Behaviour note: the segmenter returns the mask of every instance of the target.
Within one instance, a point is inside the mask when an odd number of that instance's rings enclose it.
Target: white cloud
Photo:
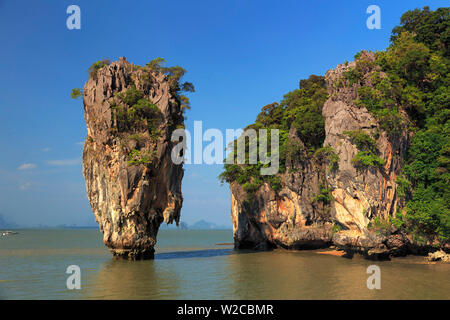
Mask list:
[[[42,149],[43,152],[47,152],[51,150],[51,148],[47,147]]]
[[[28,189],[31,185],[31,184],[30,182],[26,182],[22,184],[19,186],[19,189],[24,190]]]
[[[81,141],[79,142],[74,143],[77,145],[82,145],[83,146],[84,145],[84,141]]]
[[[36,168],[36,164],[30,163],[25,163],[21,165],[18,168],[18,170],[26,170]]]
[[[50,165],[59,166],[75,166],[81,164],[81,159],[77,158],[73,159],[55,160],[49,160],[46,162]]]

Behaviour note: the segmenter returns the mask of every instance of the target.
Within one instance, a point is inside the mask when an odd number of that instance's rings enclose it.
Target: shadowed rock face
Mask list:
[[[170,88],[168,79],[164,74],[146,71],[127,62],[125,58],[120,59],[98,70],[95,76],[90,78],[83,89],[83,101],[88,135],[84,145],[83,156],[83,174],[86,181],[87,193],[93,212],[103,234],[103,240],[114,256],[130,259],[140,259],[153,258],[158,228],[163,221],[171,224],[174,220],[178,225],[182,203],[181,184],[183,173],[182,166],[173,164],[170,154],[174,143],[170,140],[172,131],[184,121],[179,102]],[[114,107],[120,105],[125,111],[131,108],[118,99],[117,94],[134,87],[142,94],[142,98],[157,106],[157,130],[151,131],[148,126],[149,120],[139,120],[139,125],[126,127],[118,125],[119,119]],[[130,162],[130,155],[134,150],[146,156],[145,161]]]
[[[322,165],[307,155],[304,148],[297,156],[286,163],[286,172],[281,177],[283,188],[277,193],[266,183],[257,191],[253,199],[249,199],[241,186],[236,182],[231,183],[231,194],[232,208],[231,215],[233,224],[235,247],[262,250],[278,247],[293,249],[309,249],[326,247],[331,243],[332,235],[331,229],[332,225],[329,208],[325,207],[320,203],[311,201],[319,192],[321,182],[324,178]],[[298,138],[296,130],[292,128],[289,134],[289,139],[303,145],[302,141]]]
[[[267,249],[273,247],[291,248],[295,249],[324,247],[333,243],[344,250],[364,252],[368,257],[381,258],[392,253],[404,252],[409,240],[405,235],[394,232],[383,235],[370,231],[368,225],[376,217],[384,219],[395,214],[397,207],[396,178],[400,171],[409,138],[406,128],[407,124],[407,116],[403,114],[405,128],[400,135],[392,139],[380,127],[376,119],[364,107],[358,108],[354,101],[358,98],[357,89],[362,86],[372,86],[370,74],[373,70],[369,68],[363,69],[360,81],[350,86],[338,85],[343,78],[344,73],[355,66],[355,62],[344,65],[340,65],[334,70],[328,71],[325,77],[329,97],[322,110],[325,122],[326,137],[323,146],[331,146],[339,158],[338,168],[333,170],[327,162],[320,163],[305,151],[286,163],[286,172],[280,175],[283,188],[278,192],[273,191],[266,183],[256,193],[255,198],[249,201],[243,188],[234,181],[231,185],[232,218],[234,231],[235,247],[240,248]],[[345,132],[360,130],[376,138],[377,155],[386,162],[382,168],[357,169],[351,161],[359,151]],[[332,200],[328,205],[311,201],[320,191],[320,185],[326,186],[332,193]],[[292,127],[288,138],[303,144]],[[365,53],[361,58],[375,61],[373,54]],[[380,71],[380,77],[386,76]]]

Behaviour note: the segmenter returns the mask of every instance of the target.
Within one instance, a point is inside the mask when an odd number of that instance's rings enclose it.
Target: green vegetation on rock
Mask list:
[[[73,99],[77,99],[82,96],[83,93],[81,88],[73,88],[71,92],[71,98]]]
[[[108,59],[103,59],[94,63],[90,66],[88,70],[89,76],[95,80],[97,79],[97,71],[105,66],[110,64],[110,60]]]
[[[359,151],[352,160],[352,162],[355,166],[355,167],[360,169],[373,168],[380,168],[385,164],[384,160],[377,156],[369,152],[365,151]]]
[[[355,144],[359,151],[352,160],[352,162],[356,168],[363,169],[369,168],[371,167],[376,168],[380,168],[384,165],[385,161],[379,157],[377,155],[376,141],[368,134],[361,130],[355,131],[348,131],[344,132],[351,140],[353,144]]]
[[[375,53],[375,61],[368,59],[364,50],[355,54],[355,65],[344,72],[343,77],[338,83],[338,87],[346,86],[350,87],[358,82],[357,99],[353,102],[357,107],[366,108],[380,124],[373,135],[377,139],[381,130],[387,133],[391,142],[397,144],[399,136],[409,130],[411,137],[410,144],[403,164],[402,175],[397,178],[397,191],[403,202],[398,209],[400,213],[386,221],[374,220],[372,227],[382,229],[388,225],[393,225],[413,234],[414,239],[420,239],[425,243],[447,243],[450,239],[450,178],[449,170],[450,154],[449,120],[450,116],[450,47],[450,8],[440,8],[434,11],[427,7],[406,12],[401,18],[401,24],[393,29],[390,46],[386,50]],[[385,163],[377,154],[375,139],[363,132],[346,132],[359,151],[351,161],[357,168],[382,167]]]
[[[401,114],[400,109],[406,113],[410,122],[409,129],[412,133],[412,137],[403,168],[403,174],[397,178],[398,194],[403,200],[404,205],[398,209],[404,213],[393,217],[391,222],[397,227],[404,228],[416,238],[429,243],[437,242],[446,243],[450,240],[450,179],[449,171],[450,153],[449,119],[450,115],[450,77],[449,73],[450,63],[450,8],[440,8],[435,11],[425,7],[406,12],[401,18],[401,25],[393,29],[390,46],[385,51],[377,52],[375,66],[371,73],[372,87],[363,86],[358,89],[358,99],[354,102],[357,106],[366,108],[378,121],[382,130],[386,131],[393,142],[404,129],[404,118]],[[382,162],[367,148],[356,155],[354,162],[362,166],[381,166]],[[363,57],[362,53],[357,53],[355,60]]]
[[[147,150],[145,151],[134,149],[129,153],[128,158],[128,162],[127,160],[128,165],[137,165],[141,164],[148,165],[152,163],[156,153],[155,149],[151,151]]]
[[[440,8],[434,12],[427,7],[406,12],[401,18],[401,25],[393,29],[391,46],[384,52],[380,53],[377,59],[385,72],[399,85],[398,97],[412,121],[411,129],[414,133],[403,170],[403,176],[398,180],[400,187],[400,193],[406,204],[404,210],[405,214],[402,218],[405,228],[419,238],[424,238],[431,242],[436,241],[443,243],[450,241],[450,135],[450,73],[450,47],[450,8]]]
[[[190,109],[190,102],[188,97],[180,93],[185,92],[195,92],[194,85],[190,82],[180,82],[181,78],[185,75],[186,71],[185,69],[179,66],[165,67],[166,60],[160,57],[158,57],[146,64],[146,66],[142,69],[153,72],[162,73],[168,76],[170,87],[175,96],[178,98],[181,105],[182,110]]]
[[[376,141],[369,135],[363,131],[362,130],[359,130],[355,131],[345,131],[344,134],[347,135],[356,146],[359,150],[374,153],[376,152]]]
[[[375,219],[370,227],[379,230],[386,230],[394,226],[412,234],[414,239],[441,246],[450,241],[450,80],[450,8],[440,8],[434,11],[425,8],[409,11],[402,15],[400,25],[393,29],[390,46],[385,50],[375,53],[375,60],[364,51],[357,52],[354,63],[345,63],[345,70],[342,77],[333,84],[335,88],[357,88],[357,97],[353,102],[356,107],[364,108],[377,120],[369,133],[361,131],[345,132],[359,150],[351,162],[360,169],[384,167],[384,160],[379,157],[376,142],[380,135],[386,133],[391,143],[397,147],[401,137],[408,135],[406,155],[401,157],[403,167],[401,175],[397,177],[397,191],[400,198],[398,214],[386,220]],[[301,162],[303,157],[313,157],[320,161],[327,161],[331,170],[338,169],[339,158],[329,146],[323,146],[325,135],[322,107],[328,97],[323,76],[313,76],[300,82],[300,88],[286,94],[280,103],[273,103],[264,107],[254,123],[246,128],[280,129],[280,173],[284,172],[291,161]],[[270,182],[274,190],[282,187],[279,183],[259,174],[262,164],[252,165],[226,164],[220,177],[222,181],[239,183],[249,193],[254,194],[264,182]],[[325,200],[328,188],[324,187],[317,196],[317,201]],[[289,139],[289,131],[294,129],[300,141]],[[292,171],[298,170],[293,166]]]
[[[369,223],[368,228],[368,229],[376,232],[380,234],[386,234],[390,232],[392,228],[393,224],[392,220],[389,216],[387,219],[383,219],[377,216]]]
[[[322,183],[319,187],[319,193],[315,196],[312,198],[311,202],[314,203],[320,202],[321,203],[325,205],[326,205],[330,204],[333,199],[333,197],[330,189],[324,187]]]
[[[306,151],[313,154],[316,149],[321,148],[325,137],[324,123],[324,119],[322,115],[322,107],[328,96],[326,89],[324,77],[320,76],[312,75],[307,79],[301,80],[299,88],[286,94],[280,103],[276,102],[263,107],[254,124],[249,125],[246,129],[267,129],[270,135],[270,129],[279,129],[279,137],[280,173],[283,173],[286,169],[286,162],[298,157],[299,153],[306,148]],[[281,180],[279,176],[260,176],[260,168],[264,166],[261,162],[257,164],[224,164],[224,171],[219,177],[220,181],[230,183],[235,181],[241,185],[248,192],[255,192],[265,182],[269,184],[274,191],[281,190]],[[301,141],[300,143],[289,138],[289,132],[293,127]],[[247,154],[245,158],[248,158],[248,141],[246,147]],[[331,160],[337,163],[336,158],[331,156]],[[268,137],[269,149],[270,147],[270,137]],[[234,155],[236,158],[236,147],[235,145]],[[331,155],[330,150],[326,151]]]
[[[148,100],[139,98],[143,95],[138,94],[135,88],[132,87],[118,97],[124,97],[123,104],[114,105],[111,107],[114,113],[113,120],[113,128],[115,128],[118,133],[136,130],[148,129],[150,136],[155,137],[157,136],[157,130],[162,119],[162,115],[158,107]]]
[[[339,157],[331,146],[327,145],[325,146],[317,149],[314,154],[314,159],[315,157],[317,161],[324,162],[322,161],[327,161],[329,166],[329,170],[333,172],[334,171],[338,170],[339,166]]]
[[[110,132],[115,138],[119,138],[119,144],[123,151],[127,153],[127,161],[129,165],[148,165],[152,163],[155,155],[155,150],[149,150],[147,145],[142,151],[143,144],[150,143],[156,143],[161,134],[160,127],[164,118],[159,108],[148,99],[148,89],[158,74],[164,74],[167,78],[172,96],[177,100],[182,111],[190,108],[189,100],[182,92],[195,92],[193,83],[187,82],[179,82],[187,71],[179,66],[169,67],[162,66],[166,61],[162,58],[157,58],[147,63],[145,67],[129,64],[127,65],[132,72],[130,77],[126,78],[126,87],[121,91],[116,93],[110,100],[112,114],[111,119],[111,127]],[[98,71],[111,64],[109,59],[103,59],[92,64],[88,69],[89,77],[94,80],[98,80]],[[83,93],[82,88],[73,88],[70,96],[74,99],[81,97]],[[183,123],[174,124],[172,119],[168,119],[168,125],[178,128],[185,127]],[[128,143],[133,140],[137,148],[130,151]],[[140,89],[135,88],[138,84]]]

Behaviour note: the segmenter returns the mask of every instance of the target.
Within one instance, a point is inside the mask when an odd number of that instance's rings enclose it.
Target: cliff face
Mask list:
[[[332,238],[330,213],[329,208],[312,200],[319,192],[321,182],[325,178],[323,174],[323,166],[307,156],[304,148],[297,156],[287,163],[286,173],[281,175],[282,189],[277,193],[266,183],[257,191],[253,199],[249,199],[241,186],[234,181],[231,185],[231,194],[232,208],[231,215],[233,224],[235,247],[240,248],[267,249],[274,247],[279,247],[296,249],[324,247],[330,243]],[[290,129],[289,139],[303,145],[297,134],[295,129]]]
[[[266,183],[256,192],[255,200],[247,201],[244,189],[234,181],[231,185],[232,217],[236,247],[265,248],[275,247],[296,248],[314,248],[327,246],[333,244],[350,251],[359,251],[373,257],[404,251],[408,241],[405,235],[393,230],[383,234],[370,229],[370,224],[377,217],[382,220],[394,215],[397,209],[398,199],[396,189],[396,177],[399,173],[408,143],[407,129],[401,130],[401,134],[391,137],[382,129],[377,121],[365,107],[357,106],[354,102],[359,98],[357,89],[363,86],[371,87],[375,71],[382,79],[385,75],[369,63],[374,60],[373,54],[364,53],[362,60],[370,62],[356,66],[354,62],[339,66],[334,70],[328,71],[325,77],[329,97],[323,106],[322,112],[325,122],[325,140],[323,146],[331,147],[339,159],[337,164],[319,160],[304,150],[286,162],[286,171],[280,175],[282,183],[282,190],[276,193]],[[349,132],[358,132],[374,138],[376,155],[383,160],[383,166],[361,168],[356,165],[353,160],[359,151]],[[358,67],[361,77],[351,85],[345,78],[347,72]],[[324,187],[330,194],[330,201],[316,201],[318,195]],[[289,138],[303,145],[297,136],[295,130],[291,127]],[[404,119],[403,126],[407,126],[407,117],[403,114]]]
[[[365,108],[356,106],[355,102],[358,98],[358,88],[364,87],[374,87],[373,80],[374,72],[380,72],[381,79],[386,76],[375,67],[369,66],[361,67],[362,76],[359,81],[350,86],[339,86],[338,83],[344,78],[344,74],[357,66],[353,62],[346,65],[340,65],[334,70],[329,70],[325,76],[330,97],[324,104],[322,113],[325,119],[325,126],[326,136],[324,144],[332,147],[339,156],[339,169],[335,171],[327,170],[327,181],[332,191],[333,198],[332,207],[334,220],[345,229],[333,235],[333,242],[337,245],[343,247],[351,247],[371,253],[401,250],[407,240],[403,234],[396,234],[382,235],[368,230],[369,223],[376,217],[381,220],[385,220],[395,215],[398,205],[396,178],[400,172],[409,142],[407,126],[407,116],[403,113],[403,127],[399,134],[393,137],[389,137],[388,133],[382,129],[372,114]],[[362,132],[372,137],[377,137],[375,146],[378,157],[385,163],[379,167],[358,168],[352,161],[359,151],[346,132]],[[375,61],[374,55],[366,53],[359,59],[369,61]]]
[[[116,62],[104,66],[92,74],[83,91],[84,109],[88,135],[84,145],[83,158],[83,174],[86,181],[87,193],[93,212],[103,234],[104,242],[115,256],[131,259],[153,258],[158,228],[163,221],[170,223],[174,221],[178,224],[182,202],[181,185],[183,174],[182,166],[173,164],[170,155],[173,145],[170,139],[172,131],[178,126],[183,125],[183,117],[179,101],[175,98],[167,76],[161,73],[149,71],[128,63],[123,57]]]

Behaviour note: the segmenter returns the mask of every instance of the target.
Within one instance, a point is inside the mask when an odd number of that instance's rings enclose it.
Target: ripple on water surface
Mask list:
[[[130,261],[114,260],[102,242],[102,236],[97,229],[19,230],[19,234],[0,238],[0,299],[450,299],[450,264],[426,264],[423,257],[400,258],[385,262],[371,262],[358,257],[350,259],[320,254],[315,251],[282,251],[262,252],[236,251],[229,245],[217,245],[232,242],[232,232],[227,230],[207,231],[183,230],[162,230],[159,234],[155,260],[143,261]],[[82,290],[66,290],[66,267],[73,264],[80,265]],[[381,267],[381,290],[369,290],[366,285],[367,275],[366,270],[371,263]]]

